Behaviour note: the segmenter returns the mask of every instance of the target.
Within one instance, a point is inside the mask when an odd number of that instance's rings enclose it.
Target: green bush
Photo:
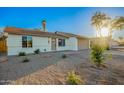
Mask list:
[[[35,54],[39,54],[40,53],[40,49],[36,49],[34,52]]]
[[[48,51],[46,50],[48,49],[44,49],[44,52]]]
[[[26,57],[25,57],[22,62],[25,63],[25,62],[29,62],[31,60],[29,59]]]
[[[26,56],[26,53],[24,52],[19,52],[18,56]]]
[[[110,50],[110,47],[108,46],[107,45],[106,50]]]
[[[62,57],[63,59],[68,57],[67,56],[66,54],[62,54]]]
[[[67,78],[67,83],[71,85],[77,85],[82,83],[82,82],[79,76],[74,73],[76,72],[73,71],[71,72],[69,72]]]
[[[105,57],[104,54],[105,48],[102,46],[98,44],[94,44],[91,48],[91,57],[92,61],[96,64],[96,66],[100,67],[104,61]]]

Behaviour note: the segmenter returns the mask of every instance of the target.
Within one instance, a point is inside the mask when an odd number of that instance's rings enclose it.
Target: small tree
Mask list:
[[[103,64],[105,57],[104,59],[104,55],[105,47],[104,47],[99,44],[93,44],[91,48],[91,57],[92,61],[96,64],[97,67],[99,67]]]

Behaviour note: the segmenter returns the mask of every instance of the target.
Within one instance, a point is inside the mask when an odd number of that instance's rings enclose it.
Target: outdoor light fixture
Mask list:
[[[6,37],[8,37],[8,33],[5,32],[3,35]]]

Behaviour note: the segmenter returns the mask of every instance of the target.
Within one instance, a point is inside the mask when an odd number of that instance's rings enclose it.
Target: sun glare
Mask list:
[[[108,36],[108,34],[109,30],[107,28],[103,28],[101,31],[101,35],[104,36]]]

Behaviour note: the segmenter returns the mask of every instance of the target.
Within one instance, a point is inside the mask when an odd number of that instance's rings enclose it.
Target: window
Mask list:
[[[23,48],[27,48],[32,47],[32,36],[22,36],[22,46]]]
[[[65,39],[59,39],[58,42],[58,46],[65,46]]]

